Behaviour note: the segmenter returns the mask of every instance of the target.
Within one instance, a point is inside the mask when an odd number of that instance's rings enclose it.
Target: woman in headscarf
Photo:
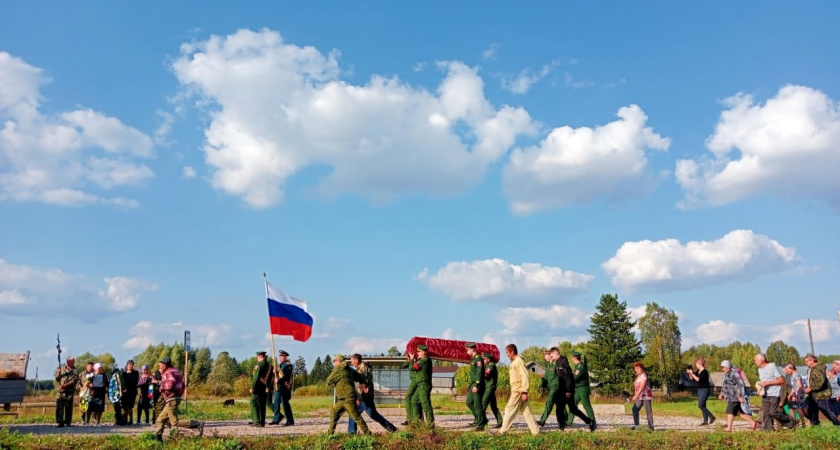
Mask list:
[[[637,362],[632,366],[636,374],[636,378],[633,384],[634,388],[634,394],[631,399],[634,404],[632,409],[634,424],[630,429],[635,430],[639,425],[639,412],[644,407],[646,414],[648,426],[650,430],[654,430],[652,408],[652,392],[645,368],[642,362]]]
[[[149,369],[147,365],[143,365],[138,380],[138,388],[139,398],[137,404],[137,423],[141,423],[141,413],[145,411],[145,423],[149,425],[149,412],[151,409],[151,384],[153,379],[151,374],[149,373]]]
[[[125,420],[127,425],[133,425],[133,410],[137,396],[139,377],[139,372],[134,369],[134,360],[128,360],[123,375],[122,395],[121,404]]]
[[[719,398],[727,402],[726,415],[727,413],[727,423],[723,431],[732,431],[732,428],[735,416],[739,416],[744,420],[751,424],[751,429],[755,430],[759,424],[749,415],[744,413],[742,406],[745,399],[744,388],[744,384],[740,375],[733,367],[730,361],[725,360],[721,362],[721,368],[724,373],[722,384],[722,389]]]
[[[104,374],[104,369],[101,363],[94,363],[94,373],[88,382],[88,387],[90,390],[90,395],[88,405],[88,412],[95,422],[94,426],[100,426],[101,417],[105,407],[105,399],[108,388],[108,377]]]

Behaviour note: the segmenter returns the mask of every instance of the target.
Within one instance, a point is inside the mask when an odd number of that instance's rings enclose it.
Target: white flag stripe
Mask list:
[[[307,302],[293,297],[288,296],[281,290],[266,281],[267,288],[268,294],[268,298],[279,302],[288,304],[296,306],[302,309],[303,311],[308,312],[308,307]]]

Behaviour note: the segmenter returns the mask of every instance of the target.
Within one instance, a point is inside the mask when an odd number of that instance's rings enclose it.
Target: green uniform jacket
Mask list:
[[[485,365],[484,374],[485,389],[495,389],[497,385],[498,377],[498,371],[495,364],[491,361]]]
[[[471,360],[471,367],[469,376],[470,388],[475,387],[481,388],[484,383],[484,365],[483,358],[478,355],[474,355]]]
[[[77,368],[69,369],[65,366],[57,370],[55,375],[56,387],[57,391],[59,391],[59,395],[63,394],[72,397],[75,393],[77,385],[80,383],[80,376]]]
[[[351,368],[347,361],[346,361],[334,367],[327,379],[326,384],[335,388],[336,398],[340,400],[345,399],[351,399],[355,401],[357,397],[357,393],[354,385],[354,381],[364,381],[363,376]]]
[[[575,387],[575,389],[590,389],[590,382],[588,368],[584,359],[580,363],[572,365]]]
[[[418,380],[419,374],[416,370],[412,370],[413,365],[418,362],[417,361],[417,360],[413,358],[403,364],[402,368],[405,369],[409,369],[409,376],[412,383],[416,383]]]
[[[428,356],[413,362],[410,367],[410,377],[415,377],[418,383],[430,386],[432,381],[432,362]]]
[[[555,388],[559,386],[560,378],[556,370],[556,365],[554,362],[550,362],[547,367],[543,378],[541,382],[541,387]]]
[[[252,371],[251,387],[253,390],[253,394],[267,393],[267,381],[270,368],[268,361],[264,359],[263,361],[259,361]]]

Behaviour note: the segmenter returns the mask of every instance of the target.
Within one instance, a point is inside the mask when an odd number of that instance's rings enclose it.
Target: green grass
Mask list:
[[[267,449],[384,449],[405,450],[421,448],[426,449],[540,449],[621,449],[642,448],[751,449],[840,449],[840,430],[836,427],[824,426],[791,432],[763,433],[726,433],[718,431],[679,432],[675,431],[654,432],[621,430],[610,433],[569,433],[549,432],[534,436],[519,433],[496,436],[486,433],[442,431],[436,432],[406,430],[391,434],[369,436],[331,435],[322,434],[296,436],[212,437],[200,438],[192,434],[175,435],[167,440],[166,448],[182,450],[213,449],[229,450],[240,449],[258,450]],[[150,432],[135,436],[119,435],[25,435],[0,429],[0,448],[18,450],[61,448],[85,450],[162,449]]]
[[[249,398],[235,399],[235,405],[231,407],[224,407],[221,399],[201,399],[189,401],[183,414],[187,417],[199,420],[250,420]],[[294,396],[292,400],[292,406],[297,417],[328,417],[328,412],[332,405],[332,396]],[[45,414],[42,407],[24,409],[21,415],[16,419],[11,416],[0,416],[0,424],[53,423],[55,419],[55,407],[47,406]],[[433,395],[432,401],[436,414],[468,414],[468,410],[464,402],[454,402],[448,395]],[[108,404],[102,418],[102,422],[114,422],[113,408]],[[404,405],[381,404],[376,406],[380,409],[387,411],[392,408],[404,411]],[[80,412],[77,405],[74,409],[74,423],[81,421]],[[50,399],[39,399],[39,403],[47,403]],[[16,411],[15,404],[11,411]],[[182,403],[182,411],[186,407]]]

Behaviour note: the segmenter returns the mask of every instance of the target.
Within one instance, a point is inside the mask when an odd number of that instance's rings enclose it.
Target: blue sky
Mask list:
[[[827,1],[794,6],[781,2],[710,2],[688,6],[664,2],[596,6],[579,2],[546,2],[514,6],[498,2],[400,4],[392,2],[296,4],[186,1],[127,5],[109,2],[8,3],[0,16],[0,333],[3,351],[33,351],[33,366],[53,368],[56,331],[70,353],[110,351],[122,362],[150,343],[171,342],[190,329],[195,343],[242,358],[270,347],[262,275],[289,294],[307,300],[316,322],[312,339],[304,344],[277,337],[277,346],[311,362],[327,353],[382,352],[419,335],[528,346],[586,339],[589,319],[601,294],[617,292],[638,317],[650,300],[679,312],[685,346],[701,342],[724,345],[735,339],[766,345],[778,338],[807,350],[806,318],[812,318],[817,352],[836,352],[838,321],[840,198],[840,55],[839,6]]]

